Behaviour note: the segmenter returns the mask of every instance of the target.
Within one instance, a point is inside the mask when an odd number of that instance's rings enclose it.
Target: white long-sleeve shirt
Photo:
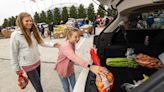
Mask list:
[[[12,66],[14,69],[16,71],[20,69],[20,66],[27,66],[32,65],[36,63],[40,60],[40,54],[38,48],[38,43],[35,38],[32,32],[31,34],[32,46],[31,48],[29,47],[27,42],[24,37],[24,35],[23,35],[21,30],[19,28],[18,31],[14,31],[11,35],[10,42],[10,48],[11,62]],[[52,44],[45,43],[41,44],[41,46],[46,47],[53,47],[53,44]]]

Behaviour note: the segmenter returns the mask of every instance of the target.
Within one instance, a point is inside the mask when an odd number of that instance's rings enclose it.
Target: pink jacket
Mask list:
[[[87,61],[83,60],[78,56],[75,54],[75,46],[70,43],[68,42],[70,41],[66,41],[60,48],[59,54],[55,68],[55,69],[58,73],[60,75],[64,77],[68,77],[74,73],[74,63],[86,68],[87,68],[88,64]]]

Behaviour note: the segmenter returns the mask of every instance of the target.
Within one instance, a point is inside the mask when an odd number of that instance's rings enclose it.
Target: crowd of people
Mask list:
[[[136,17],[131,19],[129,25],[130,23],[130,28],[146,29],[148,28],[157,29],[161,28],[164,23],[164,11],[163,10],[159,10],[161,11],[152,12],[144,14],[142,14],[138,16],[136,16]]]
[[[58,25],[61,25],[66,24],[66,25],[68,24],[72,26],[74,28],[80,29],[82,26],[89,25],[93,27],[93,34],[95,34],[96,28],[97,27],[103,27],[108,25],[106,24],[109,24],[113,18],[111,17],[107,17],[107,16],[103,18],[100,17],[100,15],[97,15],[94,19],[93,21],[92,21],[87,18],[83,19],[79,19],[69,18],[67,22],[65,23],[61,20],[60,24]],[[48,34],[50,37],[51,40],[54,30],[55,32],[54,28],[56,25],[56,24],[52,22],[48,24],[49,25],[45,27],[45,25],[48,25],[46,24],[42,24],[38,25],[39,32],[40,32],[42,37],[45,38],[45,33],[46,35],[45,31],[46,27],[48,28]]]

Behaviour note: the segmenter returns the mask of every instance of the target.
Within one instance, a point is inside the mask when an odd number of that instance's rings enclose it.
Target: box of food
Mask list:
[[[10,38],[11,34],[13,31],[4,29],[5,30],[1,30],[3,31],[1,32],[4,37],[6,38]]]
[[[0,37],[3,37],[2,33],[0,31]]]
[[[66,31],[60,32],[56,31],[55,30],[53,35],[55,39],[61,38],[65,38],[66,36]]]
[[[93,28],[93,26],[91,25],[85,25],[81,27],[80,26],[80,30],[87,33],[92,34]]]
[[[82,36],[83,36],[84,31],[80,29],[79,32],[81,37]]]

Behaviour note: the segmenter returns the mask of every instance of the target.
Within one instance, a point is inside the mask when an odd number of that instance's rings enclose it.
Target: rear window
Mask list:
[[[137,29],[164,29],[164,10],[159,10],[157,11],[153,11],[139,14],[134,16],[134,15],[129,17],[128,26],[128,28]]]

